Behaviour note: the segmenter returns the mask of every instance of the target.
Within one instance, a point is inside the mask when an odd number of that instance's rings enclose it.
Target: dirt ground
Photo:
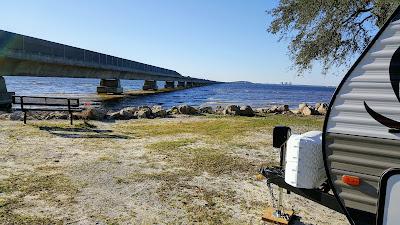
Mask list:
[[[278,165],[278,151],[271,147],[272,129],[275,125],[290,125],[296,133],[311,130],[320,130],[322,126],[322,118],[278,115],[272,115],[264,118],[222,117],[196,116],[164,119],[85,123],[76,121],[75,125],[69,126],[67,121],[30,121],[25,125],[19,121],[0,121],[0,224],[266,224],[260,220],[263,209],[271,205],[269,194],[265,182],[256,180],[257,171],[261,166]],[[298,196],[285,194],[284,206],[289,209],[293,209],[301,219],[295,224],[348,224],[346,218],[342,215]]]

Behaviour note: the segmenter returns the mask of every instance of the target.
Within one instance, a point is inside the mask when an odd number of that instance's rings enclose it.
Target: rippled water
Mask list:
[[[299,103],[304,102],[314,104],[317,102],[329,102],[334,90],[332,87],[308,86],[299,86],[297,85],[287,86],[268,84],[257,84],[241,82],[239,83],[224,83],[172,92],[148,96],[144,96],[132,98],[127,98],[113,102],[102,103],[108,108],[117,109],[128,106],[151,105],[161,105],[169,107],[185,103],[194,106],[202,106],[209,105],[211,106],[233,104],[242,105],[249,105],[253,107],[261,107],[274,104],[287,104],[292,108],[297,107]],[[82,96],[96,93],[96,88],[99,83],[98,79],[55,78],[32,77],[5,77],[8,90],[16,92],[17,95],[33,95],[37,96],[56,95],[73,95]],[[122,80],[123,90],[142,89],[143,81]],[[164,82],[158,82],[159,87],[163,87]]]

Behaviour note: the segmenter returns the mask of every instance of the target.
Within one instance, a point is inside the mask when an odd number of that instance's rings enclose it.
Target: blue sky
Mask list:
[[[113,55],[154,65],[176,70],[183,75],[225,81],[233,81],[242,80],[265,83],[292,82],[298,84],[329,85],[337,85],[344,74],[322,76],[318,66],[310,73],[298,78],[296,71],[290,70],[291,63],[287,51],[287,42],[278,42],[278,38],[265,31],[271,19],[265,11],[271,9],[278,1],[260,0],[245,1],[241,0],[116,0],[111,1],[101,0],[82,1],[74,0],[15,0],[2,2],[2,9],[0,15],[0,29],[14,32]]]

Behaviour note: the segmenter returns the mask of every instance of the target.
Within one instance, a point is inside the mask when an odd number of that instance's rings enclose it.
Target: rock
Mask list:
[[[48,114],[43,116],[44,121],[45,120],[59,119],[66,120],[64,119],[69,119],[69,115],[67,113],[55,112],[50,112],[52,113],[48,113]]]
[[[167,114],[179,114],[179,111],[177,106],[172,107],[171,109],[167,110]]]
[[[151,108],[149,106],[143,105],[144,106],[140,106],[139,105],[138,110],[143,110],[141,109],[147,110],[151,110]]]
[[[152,110],[148,107],[140,107],[139,110],[134,113],[134,116],[139,119],[145,119],[145,118],[149,119],[154,118],[153,113],[152,115]]]
[[[112,112],[108,113],[107,117],[109,117],[107,118],[113,120],[117,120],[121,119],[120,111],[116,111],[118,112]]]
[[[274,105],[270,107],[267,111],[267,113],[273,113],[277,112],[278,106]]]
[[[135,119],[135,117],[134,113],[138,110],[137,108],[129,107],[127,108],[122,109],[119,111],[110,113],[106,116],[110,119],[119,120],[124,120]]]
[[[250,117],[255,116],[255,114],[253,110],[250,106],[244,106],[240,107],[239,115],[242,116],[246,116]]]
[[[225,108],[221,106],[217,106],[215,110],[215,114],[219,114],[220,115],[224,114],[225,109],[223,109]]]
[[[10,115],[12,114],[6,113],[0,113],[0,120],[6,120],[10,119]]]
[[[165,118],[167,115],[166,109],[165,111],[162,107],[163,106],[157,105],[155,106],[153,106],[151,110],[154,116],[157,117]]]
[[[125,120],[134,119],[135,117],[135,112],[139,111],[138,110],[138,108],[134,107],[127,107],[122,109],[116,114],[110,114],[110,117],[114,116],[114,119],[118,119]]]
[[[279,105],[276,110],[276,111],[281,113],[289,111],[289,105]]]
[[[269,108],[258,108],[254,110],[256,112],[254,113],[264,114],[268,112]]]
[[[307,116],[312,115],[312,110],[307,106],[305,106],[301,108],[301,112],[302,114]]]
[[[326,115],[327,111],[328,111],[329,105],[325,103],[321,103],[319,107],[317,108],[316,108],[319,114],[324,115]]]
[[[179,114],[194,115],[199,113],[198,110],[193,107],[192,107],[188,105],[180,105],[179,107],[178,105],[178,110]]]
[[[314,107],[316,109],[318,109],[321,105],[323,103],[316,103]]]
[[[289,110],[290,111],[285,111],[280,114],[289,115],[293,115],[294,113],[293,112]]]
[[[77,115],[79,119],[80,118],[88,120],[102,120],[106,117],[107,113],[107,112],[105,109],[101,108],[89,107],[91,108],[88,108],[79,114]]]
[[[14,112],[12,113],[11,113],[9,117],[11,121],[12,120],[16,121],[19,120],[23,120],[23,112]]]
[[[296,114],[301,114],[301,111],[299,110],[290,110],[292,113],[298,115]]]
[[[303,115],[308,116],[313,115],[317,115],[318,113],[313,107],[307,106],[305,106],[300,110]]]
[[[297,108],[301,111],[304,107],[309,106],[305,103],[301,103],[300,105],[299,103],[299,108]]]
[[[213,114],[214,112],[212,108],[213,107],[208,106],[206,107],[202,107],[199,109],[200,113]]]
[[[240,115],[240,107],[236,105],[228,105],[225,109],[223,114],[226,115]]]

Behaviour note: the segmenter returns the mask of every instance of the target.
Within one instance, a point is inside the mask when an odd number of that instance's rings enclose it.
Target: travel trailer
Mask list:
[[[332,97],[322,133],[316,134],[290,135],[290,127],[276,127],[274,131],[274,147],[281,147],[281,168],[265,168],[261,170],[268,182],[276,184],[280,187],[301,195],[346,215],[350,223],[356,225],[373,225],[377,224],[394,225],[400,224],[400,76],[400,6],[374,38],[345,76]],[[320,165],[325,169],[325,178],[320,176],[321,170]],[[274,213],[278,217],[285,213]]]

